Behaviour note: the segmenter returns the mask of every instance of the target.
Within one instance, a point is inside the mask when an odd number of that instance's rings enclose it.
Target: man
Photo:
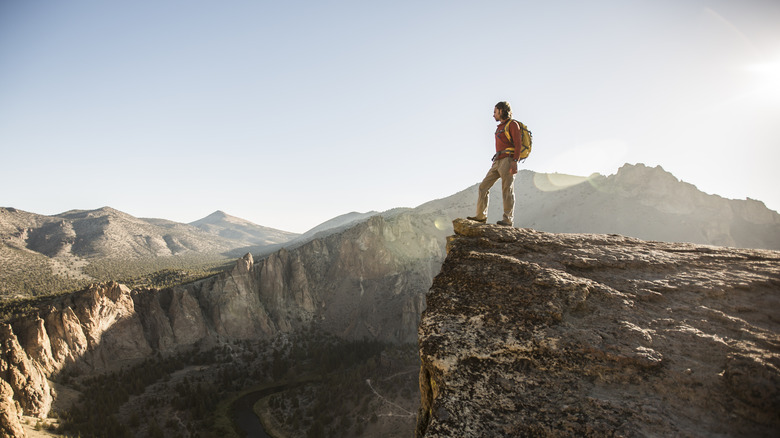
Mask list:
[[[476,216],[466,219],[484,223],[487,219],[489,196],[489,190],[500,177],[502,183],[503,209],[504,207],[503,217],[497,224],[507,226],[513,226],[514,205],[515,200],[514,193],[514,179],[517,172],[517,162],[521,149],[523,132],[517,122],[512,119],[511,105],[505,101],[495,104],[493,116],[496,121],[500,122],[497,127],[495,137],[496,153],[493,158],[493,164],[479,187]],[[506,135],[505,130],[509,130],[511,141]]]

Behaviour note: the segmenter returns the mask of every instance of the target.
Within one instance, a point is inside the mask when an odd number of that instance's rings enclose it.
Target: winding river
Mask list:
[[[255,413],[253,408],[256,402],[262,398],[278,392],[284,391],[288,386],[284,385],[267,388],[257,391],[251,392],[237,399],[232,406],[232,417],[237,432],[247,438],[272,438],[266,432],[260,420]]]

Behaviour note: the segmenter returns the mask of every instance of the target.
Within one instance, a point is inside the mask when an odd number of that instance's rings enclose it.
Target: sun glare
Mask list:
[[[556,173],[534,173],[533,182],[536,188],[542,191],[547,192],[562,190],[589,180],[589,177],[578,176]]]
[[[776,60],[768,62],[749,65],[746,69],[751,74],[756,86],[756,92],[763,96],[780,98],[780,56]]]

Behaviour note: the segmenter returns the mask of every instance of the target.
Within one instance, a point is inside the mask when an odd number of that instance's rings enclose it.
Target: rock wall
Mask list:
[[[239,259],[232,270],[195,283],[163,290],[131,290],[117,283],[94,285],[83,291],[63,297],[50,299],[24,317],[0,325],[0,431],[11,437],[19,436],[18,417],[21,413],[43,417],[48,414],[55,394],[47,379],[61,372],[98,373],[140,360],[158,352],[165,354],[181,348],[205,346],[236,339],[261,339],[316,324],[325,330],[346,339],[368,338],[391,342],[416,342],[419,316],[425,304],[425,294],[444,257],[444,234],[436,226],[434,216],[400,212],[386,217],[376,216],[343,232],[308,242],[292,250],[282,250],[255,263],[251,254]]]
[[[776,436],[780,426],[780,252],[643,241],[614,235],[554,234],[454,220],[455,236],[449,240],[447,257],[427,296],[427,306],[419,326],[421,404],[416,437],[554,436]]]

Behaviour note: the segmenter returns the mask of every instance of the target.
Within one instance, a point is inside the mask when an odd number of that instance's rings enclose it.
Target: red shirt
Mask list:
[[[510,151],[502,153],[505,149],[513,147],[515,151],[511,153],[512,158],[516,161],[518,159],[521,148],[514,145],[522,145],[522,131],[517,123],[512,123],[513,119],[508,121],[499,123],[495,134],[496,140],[496,153],[498,154],[498,158],[502,158],[510,156]],[[507,124],[509,124],[509,132],[512,140],[511,144],[504,131]]]

